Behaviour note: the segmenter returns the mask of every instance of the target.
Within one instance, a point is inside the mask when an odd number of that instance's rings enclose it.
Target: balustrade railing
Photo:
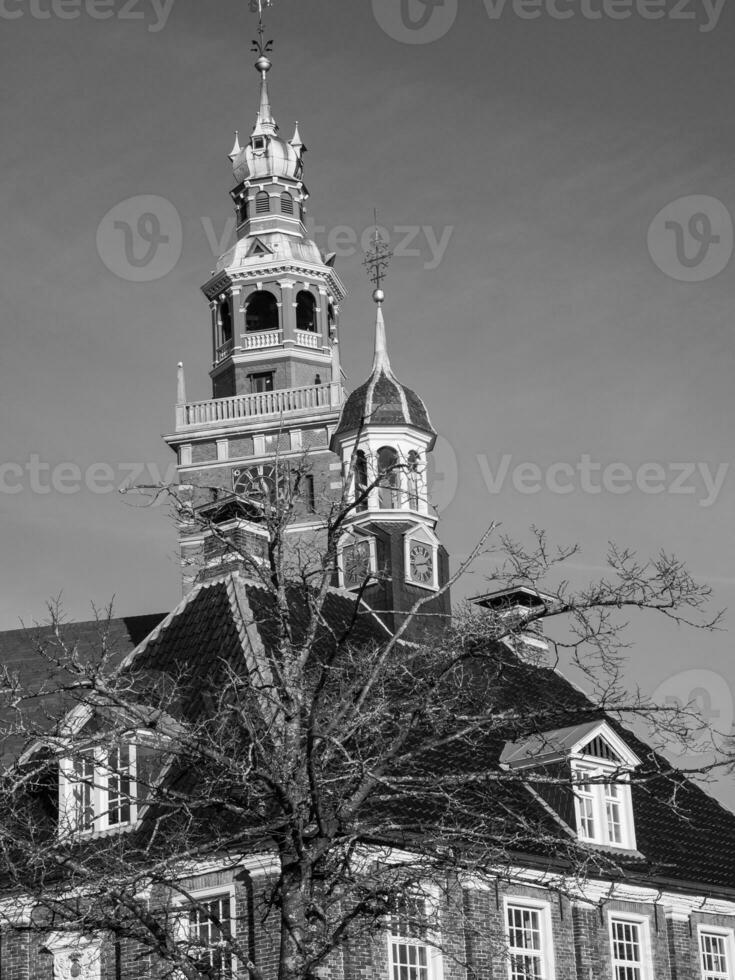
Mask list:
[[[340,408],[342,387],[338,384],[324,384],[297,388],[274,390],[183,404],[177,407],[177,431],[190,427],[220,423],[263,416],[285,416],[307,410],[323,410]]]
[[[281,345],[283,336],[282,331],[259,331],[243,335],[243,349],[248,350],[264,348]]]
[[[296,341],[297,345],[309,348],[319,348],[321,345],[321,338],[319,334],[300,330],[296,330]]]
[[[231,354],[234,348],[234,341],[231,339],[217,349],[215,357],[215,363],[218,364],[228,356]]]
[[[242,335],[240,344],[236,347],[232,338],[216,350],[215,357],[215,364],[219,364],[232,353],[239,351],[257,350],[281,345],[283,341],[283,331],[271,331],[253,332]]]

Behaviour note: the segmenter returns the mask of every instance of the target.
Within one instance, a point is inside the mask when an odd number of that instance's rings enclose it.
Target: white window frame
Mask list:
[[[394,961],[394,947],[403,946],[417,949],[422,948],[426,953],[426,980],[443,980],[444,975],[443,966],[443,961],[440,945],[441,936],[438,929],[427,926],[426,934],[424,938],[403,937],[393,932],[393,915],[388,915],[386,932],[387,936],[388,980],[400,980],[400,965]],[[437,916],[438,904],[434,895],[419,894],[409,891],[408,898],[423,902],[426,920],[429,924],[432,918]],[[413,977],[409,975],[406,980],[421,980],[420,974]],[[399,968],[398,975],[395,967]]]
[[[636,850],[636,843],[630,783],[630,774],[617,765],[605,766],[582,757],[571,759],[576,826],[578,838],[583,842],[607,846],[622,850]],[[617,804],[621,840],[613,840],[608,812],[608,803]],[[589,803],[594,832],[590,834],[583,829],[584,819]],[[610,792],[610,787],[615,787],[616,800]]]
[[[518,909],[532,912],[538,915],[540,941],[539,959],[542,971],[541,976],[542,980],[555,980],[556,975],[555,966],[555,957],[553,941],[553,930],[550,903],[524,896],[516,896],[510,895],[504,897],[503,905],[504,927],[504,934],[507,951],[507,972],[509,980],[513,980],[513,958],[514,952],[522,952],[520,947],[512,947],[509,919],[509,913],[511,909]]]
[[[74,756],[65,757],[61,760],[59,770],[59,830],[61,834],[71,834],[75,836],[89,836],[104,832],[119,832],[134,828],[138,818],[137,789],[137,744],[133,741],[122,741],[109,747],[98,747],[82,749]],[[111,752],[125,746],[128,751],[128,768],[129,790],[128,794],[129,820],[110,823],[111,810],[110,805],[111,792],[110,785],[116,774],[110,767],[107,761]],[[90,778],[91,782],[86,784],[89,790],[89,804],[92,814],[91,826],[82,826],[75,789],[79,784],[77,764],[81,758],[90,759],[93,764]]]
[[[716,926],[702,923],[698,923],[697,931],[698,959],[702,980],[735,980],[735,932],[730,928]],[[705,935],[721,938],[724,942],[726,961],[726,972],[707,971],[704,960],[704,951],[702,947],[702,940]]]
[[[202,890],[190,888],[189,893],[193,902],[204,904],[218,899],[227,898],[229,902],[230,920],[229,918],[230,935],[232,939],[237,939],[237,910],[234,884],[227,884]],[[196,911],[189,900],[182,898],[178,904],[178,930],[182,942],[186,943],[190,937],[189,924],[189,917],[192,911]],[[234,980],[239,974],[238,961],[233,951],[231,955],[231,962],[229,976]]]
[[[650,940],[649,921],[646,917],[632,913],[615,911],[608,913],[608,931],[610,958],[612,980],[629,980],[625,973],[621,976],[617,971],[618,966],[624,969],[639,968],[639,980],[654,980],[651,942]],[[638,943],[640,951],[640,962],[615,959],[614,927],[615,923],[635,926],[638,931]]]

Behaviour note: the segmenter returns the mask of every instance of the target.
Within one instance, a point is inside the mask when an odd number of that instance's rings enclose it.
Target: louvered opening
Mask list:
[[[294,200],[291,194],[285,191],[281,196],[281,212],[285,215],[294,215]]]
[[[590,756],[612,762],[619,763],[622,761],[616,753],[612,749],[607,741],[599,734],[587,744],[582,750],[584,755]]]
[[[265,214],[270,212],[270,198],[267,192],[259,192],[256,197],[256,214]]]

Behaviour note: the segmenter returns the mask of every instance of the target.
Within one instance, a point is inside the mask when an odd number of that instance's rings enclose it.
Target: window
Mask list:
[[[574,789],[577,830],[580,839],[586,842],[628,849],[635,849],[630,791],[626,775],[617,767],[605,768],[575,761],[572,770],[575,783]],[[604,781],[607,774],[611,782]]]
[[[281,213],[285,215],[294,215],[294,200],[292,195],[288,192],[283,192],[280,199],[281,205]]]
[[[412,450],[408,452],[407,463],[408,492],[409,506],[412,510],[419,510],[420,466],[420,457],[417,451]]]
[[[252,294],[248,300],[245,311],[246,328],[247,332],[258,331],[277,331],[279,327],[279,317],[277,300],[273,294],[265,290],[261,290]]]
[[[248,376],[250,384],[251,393],[262,393],[274,390],[274,372],[261,372],[263,373],[252,374]]]
[[[195,960],[199,969],[211,976],[219,978],[229,978],[233,976],[233,958],[227,942],[232,936],[231,900],[229,894],[204,899],[189,911],[186,926],[189,953]]]
[[[132,825],[137,817],[136,792],[136,745],[122,744],[109,749],[90,749],[62,762],[60,772],[60,829],[81,833],[89,833]]]
[[[265,148],[265,141],[264,137],[260,136],[258,137],[254,137],[252,143],[254,150],[261,151]]]
[[[355,467],[355,498],[356,500],[364,494],[368,487],[368,472],[367,459],[364,451],[358,450],[356,454]],[[361,512],[368,510],[368,502],[367,497],[357,504],[356,511]]]
[[[399,493],[399,461],[397,451],[391,447],[384,447],[378,450],[379,490],[380,509],[396,509],[400,506]]]
[[[239,223],[242,223],[248,220],[249,216],[249,202],[247,198],[244,198],[237,206],[237,214]]]
[[[612,962],[613,980],[650,980],[651,974],[645,921],[626,918],[610,917],[610,931]]]
[[[415,895],[405,895],[396,900],[394,912],[390,915],[389,932],[391,980],[429,980],[435,971],[436,951],[429,942],[426,902],[423,897]]]
[[[550,913],[548,905],[531,905],[523,903],[508,902],[506,906],[506,915],[509,980],[550,980],[554,975],[553,951],[551,945],[551,932]]]
[[[303,477],[303,494],[307,508],[310,513],[316,513],[316,501],[314,475],[308,474]]]
[[[229,343],[232,339],[233,334],[232,325],[232,317],[229,300],[225,299],[220,303],[219,310],[219,318],[221,330],[221,340],[222,344]]]
[[[257,193],[255,200],[255,209],[256,215],[265,214],[270,213],[270,197],[268,193],[264,191],[261,191]]]
[[[297,295],[296,302],[296,313],[297,329],[302,331],[311,332],[317,332],[317,319],[316,302],[315,298],[311,292],[302,289]]]
[[[700,927],[699,938],[700,959],[702,980],[732,980],[733,976],[732,968],[733,962],[733,933],[729,930],[722,930]]]

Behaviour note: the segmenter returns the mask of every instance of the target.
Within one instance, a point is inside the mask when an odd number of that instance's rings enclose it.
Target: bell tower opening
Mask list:
[[[267,290],[261,290],[253,294],[247,303],[245,316],[247,332],[268,331],[279,331],[279,323],[278,304],[275,296]]]
[[[317,332],[317,308],[315,298],[311,292],[302,289],[297,295],[296,304],[296,325],[298,330],[306,332]]]

